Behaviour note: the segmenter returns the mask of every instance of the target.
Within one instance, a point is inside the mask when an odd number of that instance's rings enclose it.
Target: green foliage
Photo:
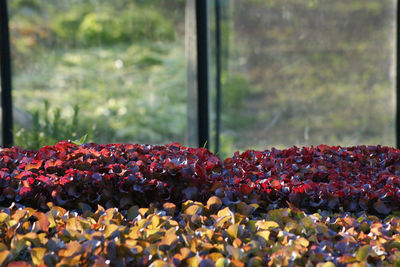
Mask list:
[[[79,107],[77,104],[73,109],[73,114],[71,119],[62,118],[61,109],[59,108],[52,109],[48,101],[44,101],[44,109],[42,113],[38,109],[32,114],[33,122],[32,130],[17,127],[16,131],[15,140],[16,144],[24,148],[31,149],[38,149],[46,145],[53,145],[61,140],[74,140],[80,137],[80,141],[74,141],[83,143],[86,139],[90,140],[93,134],[93,130],[82,125],[79,118]],[[87,134],[84,134],[86,130]]]
[[[26,147],[37,147],[41,144],[49,144],[62,139],[75,139],[92,130],[91,138],[99,143],[122,142],[145,143],[163,143],[175,141],[183,143],[186,126],[185,112],[186,104],[184,42],[175,40],[175,32],[174,23],[183,19],[176,16],[176,7],[182,8],[182,4],[170,0],[145,4],[128,0],[119,0],[112,3],[108,2],[83,0],[76,4],[64,2],[43,2],[31,0],[30,3],[37,3],[40,8],[34,8],[26,4],[14,2],[10,5],[11,13],[11,26],[15,50],[14,59],[16,70],[14,74],[14,93],[16,106],[36,115],[36,129],[17,129],[16,144]],[[79,125],[75,125],[76,136],[67,135],[66,125],[74,120],[72,109],[75,105],[80,105]],[[38,111],[44,99],[53,105],[51,109]],[[38,31],[43,31],[45,35],[38,35]],[[24,16],[26,10],[31,16]]]
[[[134,5],[136,6],[129,6],[123,10],[112,8],[99,11],[92,7],[85,9],[72,8],[69,12],[59,15],[53,19],[54,23],[51,23],[51,28],[55,36],[56,41],[73,44],[77,42],[82,42],[88,45],[106,45],[142,41],[173,41],[175,36],[174,28],[172,22],[166,18],[159,10]]]
[[[79,27],[78,32],[78,38],[85,43],[90,44],[99,44],[101,43],[108,44],[120,39],[121,37],[121,27],[120,23],[113,18],[111,14],[107,13],[88,13],[83,19]]]
[[[222,1],[222,42],[223,68],[222,147],[223,153],[230,154],[237,149],[273,146],[306,145],[323,143],[349,145],[359,143],[393,145],[393,110],[391,90],[390,63],[392,59],[391,34],[393,0],[324,1],[320,0]],[[119,142],[149,143],[184,142],[186,125],[186,87],[184,41],[175,37],[184,35],[183,13],[185,1],[161,0],[118,0],[110,2],[95,0],[80,0],[79,4],[61,1],[16,0],[9,1],[11,14],[10,26],[12,39],[15,95],[16,105],[35,115],[43,99],[48,100],[55,107],[63,107],[63,113],[53,108],[46,123],[42,110],[36,126],[39,132],[29,137],[36,142],[36,148],[41,141],[41,130],[61,136],[62,120],[73,121],[72,107],[77,104],[81,106],[79,135],[85,134],[88,129],[93,129],[93,140],[100,143]],[[21,136],[30,135],[27,129]],[[56,126],[45,126],[49,121]]]
[[[72,9],[71,11],[56,17],[50,25],[50,27],[55,36],[56,39],[61,41],[70,43],[77,40],[77,35],[84,16],[84,14],[81,9],[77,10],[78,9]]]

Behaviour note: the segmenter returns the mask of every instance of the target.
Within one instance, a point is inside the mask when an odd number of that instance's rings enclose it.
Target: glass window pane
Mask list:
[[[225,16],[223,37],[225,41],[225,72],[223,78],[223,132],[222,141],[224,150],[230,152],[237,149],[280,147],[325,144],[335,145],[380,144],[393,146],[395,142],[394,117],[394,71],[395,1],[391,0],[378,1],[372,0],[312,0],[302,1],[292,0],[252,1],[237,0],[233,1],[223,1]]]
[[[126,0],[109,1],[91,0],[57,1],[30,0],[26,1],[9,1],[12,51],[14,73],[13,80],[15,110],[23,115],[16,122],[16,145],[27,147],[50,144],[62,139],[78,139],[86,134],[90,135],[88,140],[100,143],[125,142],[161,144],[171,142],[185,142],[186,122],[186,95],[185,28],[185,2],[168,0],[158,1]]]

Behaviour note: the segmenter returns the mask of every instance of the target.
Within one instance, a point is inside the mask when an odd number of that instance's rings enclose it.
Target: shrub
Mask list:
[[[0,203],[7,205],[14,201],[45,208],[48,201],[69,208],[74,208],[85,202],[95,208],[98,203],[108,208],[113,207],[126,208],[134,204],[144,207],[152,203],[159,206],[166,202],[174,202],[179,208],[183,201],[192,200],[203,202],[214,193],[227,205],[240,201],[259,204],[261,211],[291,205],[307,211],[325,210],[336,211],[343,210],[356,212],[363,211],[383,216],[393,212],[398,212],[400,207],[400,183],[399,174],[400,151],[389,147],[369,147],[363,146],[343,148],[321,145],[317,147],[292,148],[283,150],[247,151],[241,154],[237,153],[223,162],[213,154],[204,148],[188,148],[175,143],[164,146],[121,144],[98,145],[93,143],[78,145],[63,140],[54,146],[45,146],[37,151],[25,150],[16,147],[2,150],[0,154]]]

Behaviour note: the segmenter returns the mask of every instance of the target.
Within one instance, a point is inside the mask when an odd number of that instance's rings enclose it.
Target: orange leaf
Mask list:
[[[8,267],[31,267],[31,265],[26,262],[22,261],[12,261],[14,262],[10,262],[7,266]]]
[[[41,160],[36,162],[34,161],[30,163],[25,166],[25,171],[31,170],[34,169],[38,170],[41,166],[43,162],[43,160]]]
[[[38,219],[35,223],[35,225],[34,229],[37,231],[41,231],[48,232],[50,223],[49,220],[45,214],[41,212],[35,212],[33,215]]]

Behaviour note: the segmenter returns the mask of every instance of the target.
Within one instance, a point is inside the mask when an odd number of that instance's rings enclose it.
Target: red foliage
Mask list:
[[[381,146],[333,147],[322,145],[315,147],[291,148],[283,150],[258,151],[248,150],[241,154],[237,152],[223,162],[213,154],[204,148],[190,148],[174,143],[162,146],[123,144],[112,144],[102,145],[91,143],[78,146],[63,140],[54,146],[46,146],[37,151],[24,150],[17,147],[0,149],[0,205],[7,205],[14,200],[25,205],[46,208],[46,203],[50,201],[68,208],[76,208],[81,203],[87,203],[95,207],[99,204],[108,207],[118,207],[123,209],[133,204],[145,206],[151,202],[161,204],[167,201],[179,204],[188,199],[204,201],[214,194],[220,195],[225,203],[241,199],[251,202],[257,202],[265,207],[274,207],[286,206],[288,202],[298,207],[309,210],[323,209],[356,211],[367,210],[372,213],[385,214],[400,210],[400,150]]]
[[[224,179],[228,180],[232,177],[241,177],[231,187],[240,189],[239,184],[247,184],[254,183],[254,198],[265,198],[268,204],[280,206],[288,201],[297,206],[312,210],[322,209],[337,210],[341,207],[345,210],[352,211],[367,210],[372,213],[385,214],[395,210],[400,210],[400,150],[388,147],[378,146],[366,146],[346,147],[320,145],[316,147],[305,147],[301,148],[293,147],[283,150],[272,149],[261,152],[249,150],[241,154],[237,153],[231,158],[226,159],[224,163]]]
[[[0,150],[0,204],[6,205],[13,201],[32,206],[46,208],[46,203],[50,201],[68,208],[76,208],[80,202],[91,204],[94,208],[98,204],[108,207],[114,206],[122,208],[127,207],[132,204],[147,205],[151,202],[162,203],[168,201],[176,202],[186,200],[190,197],[205,201],[212,193],[207,191],[212,186],[214,182],[222,179],[221,170],[222,162],[214,155],[204,148],[196,149],[184,147],[177,143],[161,146],[122,144],[114,144],[100,145],[92,143],[79,146],[62,140],[54,146],[46,146],[37,151],[23,150],[17,147]]]

